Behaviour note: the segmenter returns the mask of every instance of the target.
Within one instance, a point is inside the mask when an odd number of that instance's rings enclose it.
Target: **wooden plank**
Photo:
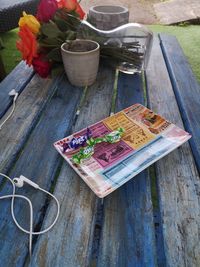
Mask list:
[[[0,84],[0,104],[1,102],[0,109],[0,118],[3,116],[8,109],[12,103],[13,98],[8,95],[11,90],[14,89],[19,93],[21,93],[33,76],[34,74],[33,70],[24,63],[26,62],[21,61],[14,69]]]
[[[60,163],[61,159],[53,146],[53,142],[64,137],[64,135],[68,134],[72,125],[75,112],[83,90],[79,88],[76,88],[68,84],[65,76],[60,82],[58,79],[57,90],[53,91],[52,97],[48,102],[44,110],[40,116],[40,120],[32,132],[18,158],[10,173],[11,178],[23,174],[36,182],[43,188],[49,190],[57,177],[56,173]],[[18,230],[14,224],[9,211],[10,210],[9,201],[1,201],[0,204],[1,217],[0,224],[0,249],[1,266],[24,266],[24,262],[28,254],[28,236]],[[32,201],[34,208],[34,222],[35,230],[39,229],[45,213],[47,203],[47,195],[44,194],[35,190],[29,186],[26,186],[22,189],[16,191],[29,197]],[[29,211],[26,205],[21,201],[16,201],[15,208],[15,213],[17,216],[19,222],[27,228],[29,228]],[[29,101],[27,97],[24,103],[24,108],[25,110],[28,106],[32,113],[36,103],[34,103],[34,106],[29,106]],[[10,187],[5,184],[1,191],[1,196],[9,193]],[[39,84],[41,86],[48,82],[42,79]],[[25,120],[33,120],[29,116]],[[32,91],[36,88],[32,87]],[[20,126],[18,130],[20,133]]]
[[[106,267],[117,266],[156,266],[155,237],[151,197],[151,191],[150,180],[147,169],[141,173],[110,195],[104,199],[104,217],[102,229],[102,235],[98,260],[98,266]],[[137,74],[133,75],[120,74],[118,86],[118,91],[116,111],[118,111],[138,102],[144,104],[143,86],[141,76]]]
[[[31,131],[34,127],[37,122],[39,115],[50,97],[53,93],[57,89],[56,84],[60,78],[54,81],[50,79],[42,79],[36,74],[19,97],[17,101],[15,111],[13,115],[6,123],[0,131],[0,168],[1,172],[7,172],[11,167],[17,155],[22,148],[27,138]],[[8,111],[0,121],[0,125],[5,119],[10,111],[9,109]]]
[[[166,266],[166,260],[164,248],[164,244],[162,228],[162,223],[159,209],[158,209],[157,205],[154,204],[154,208],[153,210],[154,216],[155,234],[156,242],[157,260],[157,266],[162,267],[162,266]],[[152,168],[155,166],[153,165],[151,168]],[[151,178],[152,180],[152,177]],[[154,200],[155,202],[155,199]]]
[[[188,142],[156,163],[156,169],[160,214],[162,225],[162,229],[166,262],[161,266],[200,266],[200,247],[199,243],[200,225],[199,223],[200,219],[200,182],[199,177]],[[147,80],[150,106],[154,111],[159,113],[172,122],[183,128],[180,112],[177,104],[160,47],[158,38],[155,38],[151,56],[147,73]]]
[[[58,198],[61,204],[61,213],[58,222],[52,231],[44,235],[39,237],[32,257],[30,266],[66,266],[70,267],[77,266],[88,266],[89,264],[91,249],[93,241],[93,235],[95,224],[95,216],[98,199],[82,180],[71,168],[65,161],[60,172],[54,193]],[[88,89],[87,94],[74,128],[73,131],[79,130],[106,117],[110,113],[114,79],[114,74],[110,69],[104,68],[99,74],[96,83]],[[50,224],[56,211],[54,206],[51,205],[44,222],[44,227]]]
[[[142,77],[140,74],[128,75],[121,73],[119,73],[118,86],[118,92],[116,102],[116,112],[121,110],[135,103],[140,103],[144,105],[146,104],[146,99],[145,92],[143,88],[143,82]]]
[[[200,86],[195,78],[195,77],[187,60],[184,55],[182,50],[175,37],[162,34],[160,36],[162,47],[163,52],[166,62],[171,81],[180,111],[183,121],[185,127],[187,131],[191,133],[193,137],[189,140],[192,150],[199,172],[200,172],[200,118]]]

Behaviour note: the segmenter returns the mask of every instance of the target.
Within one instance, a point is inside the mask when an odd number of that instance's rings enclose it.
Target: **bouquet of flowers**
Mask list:
[[[83,19],[85,14],[77,0],[41,0],[38,7],[36,16],[30,15],[23,12],[23,17],[20,18],[19,23],[19,32],[18,34],[21,39],[16,42],[17,49],[21,52],[23,61],[24,59],[29,66],[32,65],[35,71],[43,78],[47,77],[53,68],[60,70],[59,66],[62,61],[60,50],[61,44],[68,40],[76,39],[76,32],[77,22],[80,23],[80,20]]]
[[[149,52],[146,48],[150,47],[151,39],[151,35],[147,29],[140,25],[131,23],[117,28],[112,31],[100,31],[83,19],[85,14],[80,5],[80,1],[74,0],[41,0],[38,6],[36,16],[31,15],[24,12],[19,21],[19,32],[18,34],[20,38],[17,42],[17,49],[21,52],[23,60],[30,66],[32,65],[35,71],[43,78],[47,77],[50,73],[55,74],[59,73],[63,67],[61,52],[60,48],[63,43],[72,41],[78,38],[94,40],[100,44],[100,55],[106,58],[116,66],[116,64],[122,63],[122,70],[128,64],[134,70],[141,70],[144,60],[146,51]],[[137,39],[136,33],[139,32],[141,36]]]

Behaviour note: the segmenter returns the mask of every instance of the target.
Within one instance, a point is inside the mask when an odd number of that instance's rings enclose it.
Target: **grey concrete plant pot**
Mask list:
[[[100,6],[93,6],[89,9],[88,20],[89,22],[97,28],[101,30],[110,30],[127,23],[129,22],[129,12],[127,8],[122,6],[107,5],[105,5]]]
[[[100,47],[98,43],[94,41],[90,40],[74,40],[73,42],[67,43],[62,44],[61,48],[61,52],[65,71],[71,84],[77,86],[89,86],[95,82],[98,70],[100,53]]]

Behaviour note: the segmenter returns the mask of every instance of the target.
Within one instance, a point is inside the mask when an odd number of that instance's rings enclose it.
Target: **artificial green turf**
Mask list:
[[[200,25],[178,26],[170,26],[154,25],[148,26],[152,31],[157,32],[163,32],[174,35],[176,36],[182,48],[192,67],[193,71],[196,76],[198,81],[200,82],[200,29]],[[9,73],[17,64],[20,60],[20,53],[17,51],[15,43],[16,43],[18,28],[9,32],[0,34],[0,38],[4,41],[5,49],[1,50],[2,55],[7,73]]]

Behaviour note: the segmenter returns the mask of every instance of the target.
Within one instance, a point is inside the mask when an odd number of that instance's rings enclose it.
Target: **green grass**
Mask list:
[[[199,43],[200,37],[200,25],[178,26],[168,26],[154,25],[148,26],[152,31],[157,32],[163,32],[174,35],[176,36],[192,68],[194,73],[196,76],[198,81],[200,82],[200,47]],[[7,73],[8,73],[17,65],[20,60],[20,53],[17,51],[15,43],[16,43],[18,28],[9,32],[0,34],[0,38],[2,38],[5,48],[6,49],[1,50],[2,55]]]
[[[166,26],[156,25],[152,25],[148,27],[154,32],[160,33],[161,32],[167,33],[176,36],[184,52],[184,53],[188,60],[197,79],[200,83],[200,25],[177,26]]]
[[[6,73],[7,73],[11,72],[14,67],[20,62],[21,58],[20,52],[16,49],[16,41],[18,38],[17,34],[18,30],[19,29],[14,29],[14,30],[4,33],[0,33],[0,37],[2,40],[5,48],[1,50],[1,52],[3,60],[5,67]]]

